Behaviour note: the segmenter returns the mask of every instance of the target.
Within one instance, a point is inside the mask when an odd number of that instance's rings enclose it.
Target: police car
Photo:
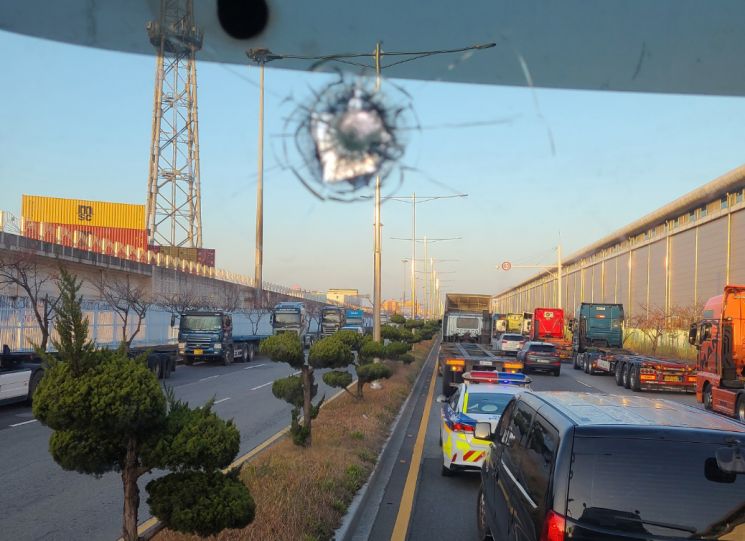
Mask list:
[[[529,387],[531,380],[523,374],[516,374],[488,371],[474,371],[463,374],[464,381],[449,398],[442,395],[438,396],[437,402],[442,404],[440,430],[440,442],[443,454],[442,475],[449,476],[460,470],[480,470],[484,458],[491,442],[487,440],[482,440],[474,438],[474,430],[477,422],[489,422],[495,430],[502,412],[506,406],[514,396]]]

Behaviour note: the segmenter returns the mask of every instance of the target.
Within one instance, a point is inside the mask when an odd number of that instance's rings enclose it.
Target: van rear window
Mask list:
[[[530,345],[530,352],[549,353],[554,353],[556,349],[554,345],[546,344],[539,344],[535,345]]]
[[[456,326],[461,329],[477,329],[479,326],[479,321],[477,318],[459,317],[456,320]]]
[[[737,475],[734,482],[724,482],[707,479],[705,469],[708,459],[714,459],[715,451],[722,445],[710,443],[616,438],[579,438],[575,440],[566,516],[583,530],[613,531],[642,537],[647,535],[691,539],[745,539],[745,475]],[[587,532],[577,538],[592,538],[592,534]]]

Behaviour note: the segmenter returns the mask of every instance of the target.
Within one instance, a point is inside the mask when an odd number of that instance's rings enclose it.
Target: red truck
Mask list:
[[[724,293],[708,300],[704,307],[702,320],[692,325],[689,332],[689,342],[698,349],[697,360],[698,369],[696,377],[696,396],[698,401],[703,403],[705,408],[736,418],[745,423],[745,286],[729,285],[724,288]]]
[[[553,344],[562,362],[569,362],[572,358],[572,346],[571,342],[565,338],[565,322],[563,309],[557,308],[536,308],[533,313],[532,320],[531,339],[535,341],[541,341]]]

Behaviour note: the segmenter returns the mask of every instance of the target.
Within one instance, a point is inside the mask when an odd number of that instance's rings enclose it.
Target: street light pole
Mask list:
[[[556,272],[552,272],[553,266],[543,265],[512,265],[507,262],[502,263],[502,265],[497,265],[497,268],[507,271],[514,268],[541,269],[545,271],[548,275],[557,280],[557,308],[563,309],[562,280],[562,274],[563,268],[561,252],[561,244],[559,243],[557,247],[557,255]]]
[[[405,310],[406,290],[406,263],[410,260],[406,259],[402,259],[403,267],[403,271],[402,294],[402,301],[401,308],[402,316]]]
[[[375,207],[374,214],[375,218],[374,247],[374,296],[373,319],[373,340],[377,342],[381,342],[381,323],[380,319],[381,307],[381,264],[382,260],[381,247],[381,180],[379,175],[376,176],[375,195]],[[380,90],[381,76],[381,43],[377,42],[375,50],[376,92]]]

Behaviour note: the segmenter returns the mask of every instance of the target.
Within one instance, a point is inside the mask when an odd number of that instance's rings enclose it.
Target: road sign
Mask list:
[[[511,268],[511,263],[508,261],[504,261],[501,266],[502,270],[507,271],[509,271]]]

